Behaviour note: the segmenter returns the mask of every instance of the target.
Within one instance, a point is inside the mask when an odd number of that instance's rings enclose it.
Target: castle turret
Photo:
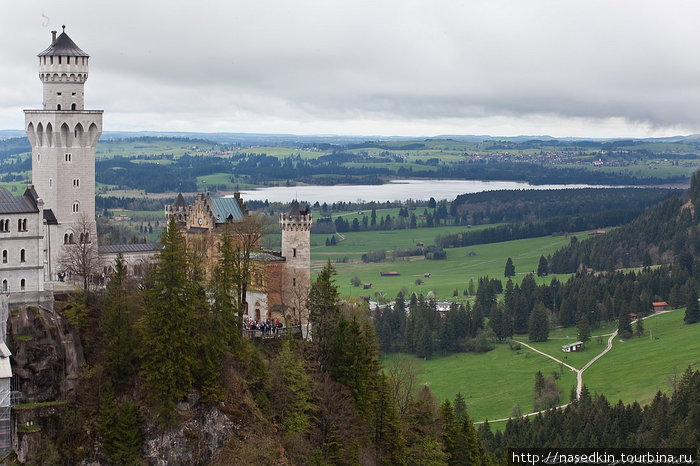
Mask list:
[[[25,110],[25,129],[32,148],[32,181],[38,194],[45,202],[44,208],[51,211],[55,217],[57,225],[48,231],[51,248],[48,254],[49,268],[52,279],[56,278],[64,252],[62,247],[55,247],[80,237],[90,241],[96,240],[95,215],[95,148],[102,130],[102,110],[84,110],[84,84],[87,79],[89,55],[78,47],[65,32],[65,25],[64,30],[58,37],[53,30],[50,46],[39,54],[39,78],[43,84],[43,110]],[[88,225],[90,234],[85,234],[74,231],[77,224]]]
[[[295,320],[304,321],[308,318],[305,308],[305,304],[310,284],[310,233],[312,225],[312,216],[307,206],[303,208],[295,199],[289,213],[280,214],[279,222],[281,227],[282,235],[281,253],[285,258],[285,267],[283,292],[285,304],[292,311],[292,315]]]

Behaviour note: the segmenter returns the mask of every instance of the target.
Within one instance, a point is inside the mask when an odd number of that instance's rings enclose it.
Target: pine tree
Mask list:
[[[644,320],[643,320],[640,315],[637,319],[635,327],[635,336],[640,337],[644,336],[644,323],[643,325]]]
[[[549,269],[547,260],[542,254],[539,260],[537,271],[537,275],[541,277],[543,276],[547,276],[549,273]]]
[[[312,327],[312,337],[318,352],[318,361],[319,367],[322,371],[326,370],[331,341],[334,329],[340,316],[339,299],[338,291],[334,281],[335,271],[329,260],[326,265],[319,274],[316,280],[312,283],[309,294],[308,306],[309,310],[309,317]]]
[[[577,322],[577,335],[579,340],[585,344],[586,342],[590,341],[590,335],[591,333],[587,315],[583,311],[579,315]]]
[[[623,308],[620,313],[618,320],[618,332],[621,338],[629,338],[633,334],[631,323],[631,319],[629,313],[627,309]]]
[[[128,276],[126,266],[120,252],[115,259],[114,272],[107,286],[104,303],[103,312],[100,319],[100,327],[103,333],[106,373],[110,377],[110,381],[115,390],[119,391],[123,388],[134,373],[137,363],[136,352],[136,341],[131,321],[135,297],[133,283]]]
[[[511,258],[512,257],[508,257],[505,267],[504,274],[505,277],[508,278],[515,276],[515,267]]]
[[[168,227],[163,234],[161,241],[163,246],[159,253],[158,260],[148,280],[148,287],[145,291],[145,312],[141,322],[142,333],[141,370],[149,399],[156,408],[159,422],[169,423],[174,420],[176,403],[193,387],[193,369],[195,365],[194,358],[196,345],[190,328],[193,320],[193,307],[190,278],[187,273],[188,269],[186,244],[173,218],[171,218]]]
[[[108,461],[117,464],[133,464],[138,460],[142,441],[142,434],[140,430],[140,421],[137,406],[131,402],[117,403],[112,392],[108,392],[100,410],[98,422],[98,429],[102,438],[102,449]]]
[[[454,408],[454,413],[457,420],[462,420],[466,414],[467,410],[467,406],[464,397],[461,393],[457,393],[455,397]]]
[[[690,324],[695,323],[700,321],[700,308],[698,304],[698,297],[694,287],[690,286],[688,290],[687,295],[686,308],[684,320],[685,324]]]
[[[310,418],[313,408],[311,401],[311,381],[305,368],[303,359],[294,351],[291,340],[285,340],[280,352],[273,362],[271,370],[272,378],[272,391],[275,395],[275,412],[280,421],[280,426],[285,432],[294,433],[304,433],[308,431],[310,424]]]
[[[416,343],[416,356],[426,359],[432,358],[433,348],[433,340],[431,326],[423,324],[417,328],[418,332],[418,337]]]
[[[529,322],[529,340],[535,342],[542,342],[547,341],[549,332],[549,323],[548,312],[545,306],[541,302],[537,302],[531,314]]]

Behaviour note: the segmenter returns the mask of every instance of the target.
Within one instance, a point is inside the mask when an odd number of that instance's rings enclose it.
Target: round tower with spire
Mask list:
[[[25,110],[25,129],[32,148],[32,181],[38,194],[44,201],[44,208],[52,213],[47,231],[49,248],[47,256],[50,278],[55,280],[64,251],[60,244],[81,241],[96,241],[95,212],[95,148],[102,130],[102,110],[84,110],[84,84],[87,79],[89,55],[78,47],[66,33],[63,25],[63,32],[57,36],[57,31],[52,31],[50,46],[39,54],[39,78],[43,85],[43,110]],[[87,227],[85,232],[76,232],[76,225]]]

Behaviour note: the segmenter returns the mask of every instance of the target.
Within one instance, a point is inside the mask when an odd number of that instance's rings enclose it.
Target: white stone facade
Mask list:
[[[45,278],[44,267],[44,237],[43,212],[41,200],[32,199],[29,189],[23,196],[16,197],[12,196],[3,188],[0,197],[0,291],[5,294],[19,295],[24,294],[36,294],[43,291]],[[3,204],[2,199],[9,201]],[[28,206],[23,210],[22,205]]]
[[[39,77],[43,84],[43,110],[25,110],[25,129],[32,148],[32,178],[36,191],[44,201],[44,208],[52,211],[57,223],[48,227],[46,243],[48,252],[47,265],[50,280],[56,280],[64,253],[62,244],[80,241],[75,226],[88,221],[90,233],[87,241],[96,241],[95,212],[95,148],[102,130],[102,110],[84,110],[84,84],[87,79],[89,56],[77,47],[64,32],[57,38],[54,31],[51,46],[39,55]]]

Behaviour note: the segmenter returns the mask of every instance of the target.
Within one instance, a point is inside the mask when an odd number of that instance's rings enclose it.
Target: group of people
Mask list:
[[[248,330],[252,331],[256,330],[261,331],[262,335],[276,335],[284,325],[277,318],[272,321],[269,319],[262,321],[253,320],[246,317],[244,320],[244,327]]]

